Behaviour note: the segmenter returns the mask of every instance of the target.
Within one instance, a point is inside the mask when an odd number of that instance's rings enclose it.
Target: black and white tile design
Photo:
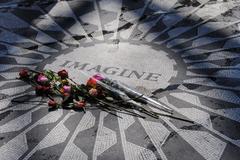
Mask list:
[[[240,156],[240,40],[240,0],[64,0],[49,0],[43,1],[21,0],[2,0],[0,4],[0,160],[7,160],[28,159],[37,160],[45,159],[76,160],[82,159],[107,160],[119,159],[136,160],[194,160],[237,160]],[[80,82],[79,78],[83,71],[89,74],[100,72],[112,78],[122,81],[147,93],[152,92],[159,100],[163,104],[173,109],[176,116],[192,120],[195,124],[160,116],[158,120],[149,118],[143,119],[119,113],[120,118],[98,110],[90,110],[85,113],[66,110],[49,111],[44,99],[35,96],[32,87],[15,79],[21,68],[41,69],[48,68],[55,70],[66,67],[74,78]],[[11,100],[31,100],[35,103],[16,103]]]

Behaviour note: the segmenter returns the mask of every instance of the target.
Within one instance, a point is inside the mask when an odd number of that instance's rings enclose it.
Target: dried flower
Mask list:
[[[97,96],[98,94],[98,90],[94,88],[92,88],[89,90],[89,94],[92,96]]]
[[[49,100],[48,102],[48,106],[51,107],[56,108],[57,107],[57,103],[53,100]]]
[[[68,72],[64,69],[58,72],[58,76],[60,76],[62,80],[63,79],[68,78]]]
[[[19,73],[20,78],[25,78],[29,77],[29,74],[27,69],[22,69]]]

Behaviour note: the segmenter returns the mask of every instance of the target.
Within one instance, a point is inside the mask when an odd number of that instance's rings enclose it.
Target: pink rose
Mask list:
[[[96,74],[92,77],[95,79],[99,81],[103,80],[104,79],[101,74]]]
[[[48,81],[48,78],[44,75],[42,74],[41,73],[38,77],[37,81],[43,83]]]
[[[71,90],[71,86],[64,85],[63,88],[63,89],[65,93],[69,93]]]
[[[93,88],[89,90],[89,94],[92,96],[97,96],[98,94],[98,93],[97,89]]]

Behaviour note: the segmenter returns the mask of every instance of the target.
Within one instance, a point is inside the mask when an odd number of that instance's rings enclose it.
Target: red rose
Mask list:
[[[63,79],[68,78],[68,72],[64,69],[58,72],[58,76],[60,76],[62,80]]]
[[[48,105],[49,107],[53,107],[53,108],[57,107],[57,103],[53,100],[49,100]]]
[[[87,86],[89,87],[96,88],[97,84],[97,83],[96,79],[92,78],[90,78],[87,82]]]
[[[22,69],[19,73],[20,78],[27,78],[29,75],[28,70],[26,69]]]

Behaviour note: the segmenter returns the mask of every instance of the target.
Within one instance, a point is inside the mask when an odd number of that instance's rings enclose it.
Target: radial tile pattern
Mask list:
[[[67,160],[91,159],[96,160],[160,160],[238,160],[240,155],[240,4],[239,0],[77,0],[50,0],[42,1],[20,0],[2,0],[0,4],[0,160],[7,160],[27,159],[36,160]],[[35,96],[32,87],[15,79],[21,68],[41,69],[48,68],[56,70],[66,68],[77,82],[81,80],[82,71],[88,74],[99,72],[110,77],[124,82],[148,95],[153,94],[163,104],[173,109],[175,115],[194,121],[194,124],[161,116],[157,119],[148,118],[144,119],[118,113],[119,118],[99,110],[90,110],[85,113],[63,110],[49,112],[44,99]],[[34,103],[16,103],[11,100],[32,101]]]

